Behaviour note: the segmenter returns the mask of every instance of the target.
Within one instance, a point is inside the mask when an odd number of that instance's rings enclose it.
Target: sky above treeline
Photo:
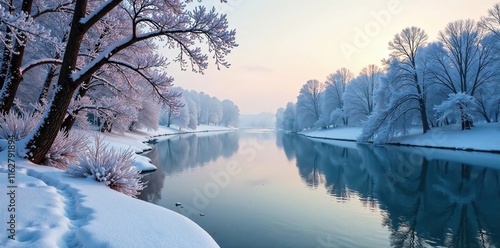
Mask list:
[[[226,5],[214,0],[201,2],[208,7],[215,6],[219,11],[226,14],[231,28],[237,29],[237,41],[239,45],[227,58],[232,67],[218,70],[212,61],[203,75],[193,73],[189,70],[183,71],[173,62],[168,70],[175,79],[174,85],[188,89],[205,92],[220,99],[230,99],[238,105],[242,114],[253,114],[263,112],[275,112],[277,108],[285,106],[287,102],[296,100],[300,87],[309,80],[314,79],[324,82],[328,75],[343,67],[349,68],[356,76],[363,67],[373,64],[381,66],[381,60],[389,56],[387,45],[392,38],[404,28],[414,26],[424,29],[429,36],[429,41],[436,40],[437,35],[450,22],[462,19],[470,19],[479,20],[499,0],[423,0],[419,1],[401,0],[316,0],[312,1],[298,0],[229,0]]]

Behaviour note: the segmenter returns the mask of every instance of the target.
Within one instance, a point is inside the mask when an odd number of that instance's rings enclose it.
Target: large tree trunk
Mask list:
[[[74,13],[65,53],[63,59],[57,84],[59,88],[55,93],[54,98],[47,110],[45,116],[41,121],[41,123],[35,133],[26,144],[27,156],[29,160],[35,163],[41,163],[56,137],[66,115],[66,112],[71,102],[74,93],[78,87],[78,83],[75,82],[71,75],[76,66],[78,54],[83,37],[85,33],[85,29],[79,21],[85,16],[87,1],[83,0],[81,1],[76,1]]]
[[[109,121],[108,123],[108,120],[105,120],[100,130],[100,132],[111,132],[112,130],[112,125]]]
[[[415,72],[413,75],[414,81],[419,98],[418,98],[420,114],[421,118],[422,126],[422,132],[425,133],[429,131],[430,129],[426,110],[425,97],[424,93],[425,91],[425,86],[420,87],[418,76]],[[412,64],[413,68],[416,68],[415,64],[413,61]]]
[[[422,127],[422,132],[425,133],[429,131],[430,130],[430,126],[429,125],[427,116],[425,103],[423,99],[419,99],[419,108],[421,117]]]
[[[6,82],[4,82],[2,94],[0,96],[0,102],[2,102],[2,105],[0,105],[0,113],[8,113],[12,107],[18,87],[22,79],[22,74],[20,70],[22,63],[25,49],[26,45],[26,35],[20,35],[19,40],[14,42],[14,47],[15,53],[12,53],[12,57],[10,61],[10,66],[9,71],[6,78]],[[21,11],[26,13],[30,13],[31,11],[33,0],[23,0]]]

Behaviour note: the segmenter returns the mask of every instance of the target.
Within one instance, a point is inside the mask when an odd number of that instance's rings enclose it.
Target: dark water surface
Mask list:
[[[314,247],[500,247],[500,155],[454,151],[433,150],[429,149],[357,145],[349,142],[332,142],[328,144],[295,135],[284,134],[261,130],[212,134],[193,134],[176,136],[157,144],[148,155],[158,167],[158,171],[145,177],[148,185],[139,198],[183,214],[197,223],[211,235],[221,247]]]

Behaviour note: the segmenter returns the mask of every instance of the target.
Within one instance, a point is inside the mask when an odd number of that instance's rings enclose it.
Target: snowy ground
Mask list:
[[[451,125],[443,127],[435,128],[425,134],[411,134],[407,136],[399,137],[395,138],[389,142],[390,144],[439,148],[495,152],[500,152],[500,123],[479,123],[470,130],[461,131],[459,125]],[[361,132],[361,128],[351,127],[343,127],[324,130],[306,131],[300,132],[300,134],[309,137],[314,138],[347,141],[355,141],[357,137]]]
[[[470,130],[461,131],[461,125],[452,125],[439,128],[435,128],[425,134],[411,135],[403,137],[399,137],[392,140],[391,143],[405,145],[414,145],[427,147],[446,148],[462,150],[489,151],[500,152],[500,123],[481,123],[476,125]]]
[[[0,210],[0,247],[191,247],[219,247],[212,237],[196,224],[187,218],[172,211],[125,195],[110,189],[102,184],[90,179],[74,178],[57,169],[32,164],[26,160],[15,158],[16,167],[15,174],[9,175],[7,167],[8,150],[3,150],[0,154]],[[153,132],[136,132],[123,135],[106,135],[105,140],[110,142],[110,146],[120,149],[130,149],[134,152],[140,152],[151,148],[141,142],[154,136],[179,133],[176,129],[163,128]],[[209,126],[200,126],[200,131],[231,130],[227,128]]]

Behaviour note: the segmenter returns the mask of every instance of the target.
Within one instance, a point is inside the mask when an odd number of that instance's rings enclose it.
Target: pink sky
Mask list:
[[[308,80],[313,79],[324,81],[329,74],[344,66],[357,74],[364,67],[370,64],[380,65],[380,61],[388,56],[387,43],[405,27],[415,26],[423,28],[428,34],[431,40],[435,40],[437,35],[449,22],[468,18],[478,20],[497,2],[492,0],[471,1],[461,0],[426,0],[420,1],[398,0],[374,0],[370,1],[352,0],[316,0],[312,1],[296,0],[250,1],[230,0],[227,5],[217,4],[216,8],[227,14],[230,26],[237,30],[237,41],[239,45],[227,59],[233,66],[217,71],[212,60],[209,68],[204,75],[195,74],[190,71],[181,72],[175,64],[170,65],[169,71],[175,78],[175,85],[188,89],[203,91],[220,99],[230,99],[238,105],[242,114],[251,114],[263,112],[275,112],[277,108],[285,106],[287,102],[296,100],[300,87]]]

